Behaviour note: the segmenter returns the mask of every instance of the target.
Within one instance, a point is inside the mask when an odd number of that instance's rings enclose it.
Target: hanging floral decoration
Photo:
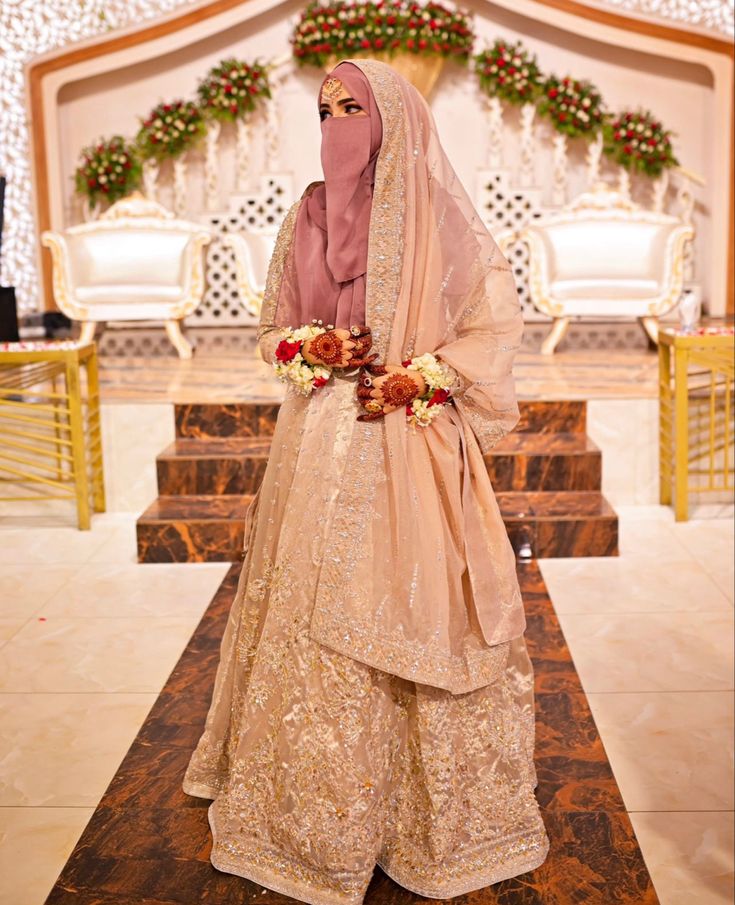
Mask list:
[[[679,165],[678,161],[674,154],[669,131],[663,129],[662,125],[650,112],[639,109],[635,111],[623,111],[603,126],[603,151],[617,163],[630,170],[654,177],[659,176],[664,169]]]
[[[544,79],[535,57],[519,41],[513,44],[499,38],[492,46],[474,57],[474,69],[479,78],[480,86],[488,95],[497,97],[512,104],[521,104],[534,101],[540,94]]]
[[[141,184],[142,166],[133,146],[122,136],[117,135],[107,140],[101,140],[96,144],[85,147],[81,152],[80,161],[75,172],[75,188],[78,194],[86,196],[93,205],[104,198],[111,203],[127,195]]]
[[[206,133],[206,122],[198,105],[194,101],[176,100],[169,103],[162,103],[156,106],[142,123],[136,139],[142,157],[160,160],[178,157],[199,141]]]
[[[549,118],[556,130],[571,137],[590,136],[599,131],[606,119],[603,100],[599,92],[591,82],[567,77],[560,79],[555,76],[550,76],[543,85],[542,94],[538,102],[538,109],[540,114]]]
[[[222,61],[214,67],[209,72],[199,84],[197,90],[199,104],[205,115],[222,121],[233,122],[254,111],[262,100],[271,96],[266,65],[257,61],[251,64],[231,58]]]
[[[419,3],[402,0],[379,0],[375,3],[349,0],[336,0],[328,5],[313,1],[304,9],[291,38],[294,56],[299,63],[323,66],[331,55],[355,55],[378,51],[389,53],[406,52],[447,57],[466,62],[471,52],[474,36],[469,15],[462,10],[454,10],[438,2]]]

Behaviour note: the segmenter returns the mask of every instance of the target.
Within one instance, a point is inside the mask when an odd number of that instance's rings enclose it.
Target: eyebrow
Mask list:
[[[354,103],[359,105],[355,99],[351,97],[341,99],[337,102],[339,106],[340,105],[344,106],[350,103]],[[329,106],[324,100],[320,104],[320,108]]]

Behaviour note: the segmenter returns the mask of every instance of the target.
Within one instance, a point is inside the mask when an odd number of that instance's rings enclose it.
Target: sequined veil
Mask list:
[[[441,147],[430,110],[417,91],[389,67],[375,61],[353,60],[367,76],[381,114],[384,135],[376,169],[368,253],[366,315],[380,359],[395,364],[412,354],[433,351],[456,371],[455,403],[424,429],[410,428],[399,411],[377,422],[357,422],[356,375],[341,376],[306,398],[290,388],[280,409],[263,482],[247,513],[245,558],[222,641],[210,709],[182,783],[185,793],[211,799],[212,865],[314,905],[361,905],[376,863],[402,886],[428,897],[447,898],[529,871],[543,862],[550,846],[535,796],[533,674],[523,635],[525,624],[514,559],[482,457],[519,420],[511,367],[523,326],[511,268],[480,220]],[[269,270],[258,335],[263,356],[269,362],[285,326],[298,323],[298,288],[292,253],[298,200],[284,219]]]

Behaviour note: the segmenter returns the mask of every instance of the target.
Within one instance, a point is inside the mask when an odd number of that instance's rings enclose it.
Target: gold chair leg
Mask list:
[[[98,512],[106,511],[101,421],[98,366],[97,355],[93,354],[88,357],[86,361],[88,394],[88,414],[90,457],[92,472],[92,489],[94,510]]]
[[[171,342],[176,349],[181,359],[191,359],[193,350],[191,345],[182,334],[179,320],[167,320],[165,323],[166,332]]]
[[[541,353],[545,355],[553,355],[556,347],[566,333],[570,321],[570,317],[555,318],[551,329],[549,333],[544,340],[541,346]]]
[[[688,517],[688,477],[689,455],[688,420],[688,353],[686,349],[675,349],[674,358],[674,374],[675,388],[674,392],[675,426],[675,521],[686,521]]]
[[[83,530],[90,530],[90,524],[89,487],[88,482],[84,421],[82,407],[79,364],[78,356],[68,358],[66,365],[66,381],[69,410],[69,419],[71,431],[72,457],[78,516],[78,527]]]

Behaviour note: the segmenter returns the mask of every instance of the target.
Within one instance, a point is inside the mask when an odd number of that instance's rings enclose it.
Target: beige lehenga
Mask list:
[[[535,797],[533,672],[523,636],[525,620],[512,551],[481,456],[519,420],[510,367],[523,327],[511,269],[472,207],[441,148],[428,106],[413,88],[384,63],[354,60],[368,78],[381,113],[384,137],[376,169],[368,257],[366,316],[380,360],[395,363],[430,350],[456,370],[455,402],[426,428],[410,427],[400,410],[374,423],[357,422],[356,374],[347,371],[307,397],[289,388],[278,415],[263,483],[247,514],[245,560],[224,635],[207,723],[182,781],[186,794],[213,799],[208,811],[213,838],[212,865],[313,905],[360,905],[376,863],[401,886],[428,897],[447,898],[529,871],[544,862],[550,844]],[[297,309],[291,251],[297,201],[284,220],[269,271],[259,333],[263,357],[272,362],[275,345]]]

